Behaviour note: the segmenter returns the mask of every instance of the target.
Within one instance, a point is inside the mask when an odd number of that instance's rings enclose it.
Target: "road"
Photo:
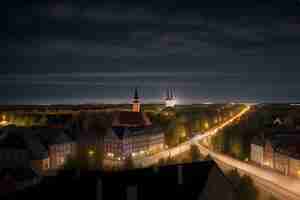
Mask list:
[[[180,154],[189,150],[191,145],[194,144],[198,144],[198,142],[208,137],[209,136],[216,134],[220,130],[227,126],[243,115],[247,112],[248,112],[250,108],[248,105],[247,107],[237,114],[228,120],[224,122],[218,126],[211,129],[202,134],[199,134],[193,137],[189,140],[180,144],[175,147],[167,149],[161,152],[154,155],[136,159],[134,161],[137,166],[140,166],[145,167],[150,166],[156,163],[161,159],[165,159],[167,158],[176,156]]]
[[[298,179],[287,176],[282,175],[276,172],[266,169],[244,162],[237,160],[225,155],[215,153],[210,151],[206,148],[200,145],[199,146],[200,151],[210,155],[218,164],[222,168],[233,168],[237,169],[241,174],[245,174],[250,176],[253,180],[255,185],[272,194],[279,199],[286,200],[296,200],[300,199],[300,182]]]
[[[200,150],[203,155],[209,155],[223,168],[233,168],[237,169],[240,173],[249,175],[253,180],[255,185],[260,188],[267,192],[272,194],[279,199],[286,200],[300,200],[300,182],[298,179],[282,175],[276,172],[266,169],[244,162],[237,160],[225,155],[216,153],[211,151],[203,146],[199,145],[199,141],[200,141],[212,135],[217,134],[220,130],[229,125],[244,114],[249,111],[250,107],[248,105],[246,108],[236,115],[229,120],[218,126],[204,133],[205,134],[198,135],[183,143],[173,148],[166,150],[155,155],[136,160],[136,164],[138,164],[145,167],[157,163],[160,159],[164,159],[178,155],[189,150],[191,145],[194,144],[198,145]]]

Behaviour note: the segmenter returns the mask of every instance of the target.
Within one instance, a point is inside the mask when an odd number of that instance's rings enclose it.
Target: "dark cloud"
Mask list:
[[[245,7],[237,1],[232,0],[219,2],[217,7],[209,3],[191,3],[184,1],[165,1],[160,4],[156,0],[152,3],[131,1],[126,3],[119,2],[111,3],[102,2],[88,3],[84,1],[73,3],[69,1],[54,1],[41,3],[36,1],[25,2],[14,5],[10,5],[0,14],[8,19],[2,26],[7,30],[0,33],[0,61],[2,78],[1,83],[8,85],[14,85],[15,90],[22,88],[23,84],[35,86],[54,85],[92,87],[90,86],[117,87],[119,83],[116,79],[121,79],[128,88],[139,83],[147,87],[164,87],[168,85],[196,88],[206,91],[210,88],[227,88],[227,95],[220,89],[213,92],[211,96],[218,98],[230,96],[258,99],[272,99],[284,95],[293,100],[298,99],[297,94],[286,94],[285,88],[291,88],[295,92],[300,82],[295,74],[300,74],[298,56],[300,49],[300,25],[299,8],[296,1],[260,2],[246,1]],[[19,77],[23,74],[37,74],[34,76]],[[198,96],[204,95],[199,91]],[[148,80],[143,81],[146,75]],[[253,88],[259,88],[256,92]]]

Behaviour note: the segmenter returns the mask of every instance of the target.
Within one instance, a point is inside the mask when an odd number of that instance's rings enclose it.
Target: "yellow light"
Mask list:
[[[298,176],[300,176],[300,170],[297,171]]]
[[[137,154],[133,152],[131,155],[133,156],[131,157],[135,157],[136,155]]]
[[[94,150],[89,150],[88,154],[89,154],[90,157],[94,156],[95,152]]]
[[[205,130],[206,129],[210,128],[209,127],[209,125],[207,121],[204,123]]]
[[[114,154],[112,153],[107,153],[107,156],[110,157],[114,157]]]

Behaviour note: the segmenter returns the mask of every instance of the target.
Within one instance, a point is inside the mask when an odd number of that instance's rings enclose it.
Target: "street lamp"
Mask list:
[[[89,150],[88,154],[89,154],[90,157],[93,157],[95,153],[95,151],[93,150]]]

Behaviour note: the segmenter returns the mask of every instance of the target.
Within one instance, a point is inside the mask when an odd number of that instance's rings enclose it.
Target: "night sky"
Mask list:
[[[273,1],[236,0],[220,1],[177,1],[173,0],[149,1],[75,1],[36,1],[24,0],[1,6],[1,27],[5,30],[0,32],[0,104],[32,104],[65,103],[128,102],[132,95],[135,87],[139,88],[140,94],[145,102],[159,101],[163,98],[166,88],[170,87],[174,88],[180,103],[203,102],[246,101],[251,102],[274,101],[300,101],[300,1],[295,0]]]

